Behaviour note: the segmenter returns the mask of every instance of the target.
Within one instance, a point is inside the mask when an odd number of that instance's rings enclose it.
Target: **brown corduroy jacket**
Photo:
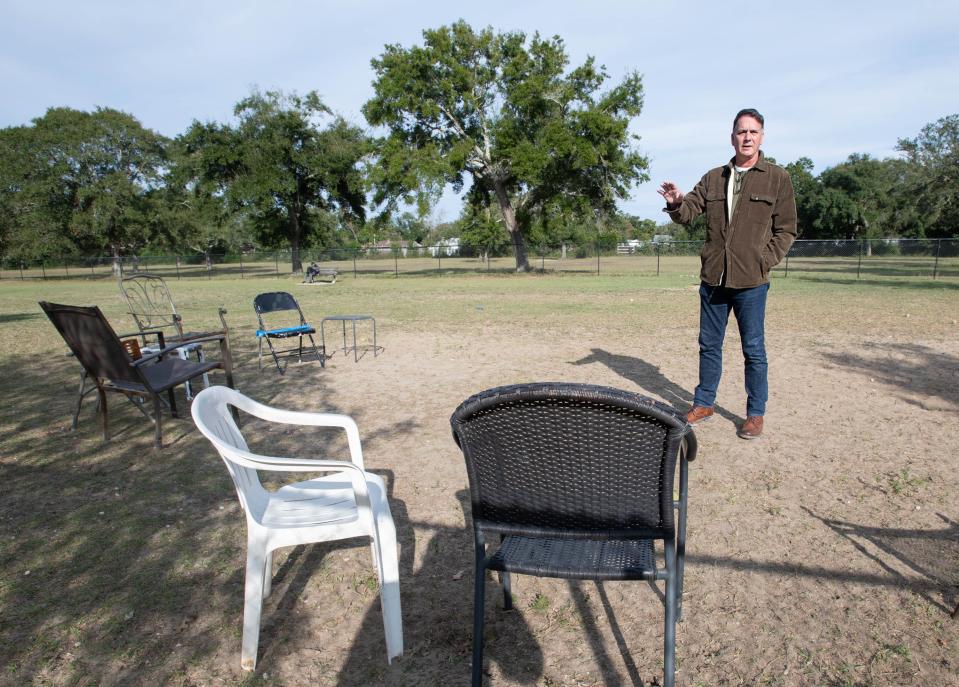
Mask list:
[[[797,212],[791,178],[786,170],[765,160],[761,153],[760,161],[744,176],[741,192],[731,219],[727,217],[727,190],[731,164],[715,168],[706,173],[677,208],[666,208],[673,222],[687,224],[705,211],[707,221],[707,235],[701,254],[701,280],[711,285],[723,284],[729,288],[749,288],[769,282],[769,271],[784,258],[797,234]]]

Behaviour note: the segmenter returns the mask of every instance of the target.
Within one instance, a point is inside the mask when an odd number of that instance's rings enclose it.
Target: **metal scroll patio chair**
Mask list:
[[[483,670],[483,631],[486,569],[500,571],[506,608],[511,608],[510,573],[572,579],[665,581],[664,687],[674,686],[676,621],[680,618],[684,564],[688,463],[695,458],[697,444],[691,428],[680,413],[657,401],[617,389],[581,384],[539,383],[489,389],[464,401],[450,417],[454,438],[464,455],[470,487],[475,548],[473,686],[481,686]],[[658,564],[655,541],[661,541],[663,564]],[[491,551],[487,551],[487,537],[499,538]],[[678,496],[674,496],[674,480],[678,463]]]
[[[172,416],[178,417],[173,390],[176,386],[216,369],[223,369],[229,386],[233,385],[232,366],[224,334],[211,335],[197,341],[204,343],[219,341],[222,360],[199,363],[173,356],[176,346],[169,346],[141,356],[136,338],[121,341],[98,307],[74,306],[40,302],[42,308],[83,367],[88,379],[96,385],[104,440],[109,439],[109,423],[106,391],[118,392],[141,402],[152,401],[155,430],[155,447],[162,447],[162,411],[164,392]]]
[[[309,543],[364,537],[369,539],[380,586],[380,599],[385,633],[388,662],[403,653],[403,641],[396,534],[387,498],[386,486],[379,476],[365,471],[357,424],[347,415],[285,411],[263,405],[231,389],[212,387],[198,393],[191,410],[195,423],[220,454],[234,482],[247,522],[247,554],[241,667],[249,671],[255,669],[263,599],[270,594],[273,551],[279,548]],[[263,456],[251,452],[231,413],[235,409],[275,424],[340,428],[345,431],[350,455],[348,460]],[[258,471],[271,472],[317,473],[321,475],[308,480],[285,485],[274,491],[265,490],[259,479]]]
[[[192,352],[201,364],[204,360],[202,344],[197,339],[221,333],[229,334],[224,317],[226,311],[220,307],[219,312],[222,329],[217,331],[197,332],[184,330],[182,319],[178,313],[171,294],[163,278],[155,275],[147,274],[137,274],[122,278],[119,282],[120,290],[126,301],[128,309],[143,337],[143,347],[146,352],[152,352],[169,345],[177,345],[176,352],[181,359],[187,360]],[[157,339],[156,347],[147,346],[146,339],[154,335]],[[188,381],[185,386],[187,400],[192,399],[192,388]],[[208,375],[203,375],[204,386],[209,386]]]
[[[316,331],[312,325],[308,324],[296,299],[289,292],[269,292],[256,295],[253,303],[259,325],[256,334],[258,341],[258,369],[262,369],[263,342],[265,340],[278,370],[282,375],[285,371],[279,360],[295,356],[302,363],[304,351],[304,336],[308,338],[309,344],[307,356],[320,361],[321,367],[325,366],[325,348],[318,349],[313,338]],[[274,340],[282,340],[296,337],[298,345],[286,348],[277,348],[274,344]]]

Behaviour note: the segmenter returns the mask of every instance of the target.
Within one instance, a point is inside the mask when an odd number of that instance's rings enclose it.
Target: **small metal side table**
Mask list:
[[[325,352],[327,350],[325,342],[325,326],[327,322],[342,322],[342,327],[343,345],[342,349],[345,355],[348,355],[349,351],[353,350],[355,362],[359,359],[356,330],[358,321],[370,321],[372,325],[372,346],[367,345],[362,347],[364,351],[369,350],[373,350],[374,358],[383,347],[377,345],[375,317],[368,315],[335,315],[324,317],[321,322],[321,338]],[[347,330],[346,325],[348,321],[352,324],[352,345],[347,345]]]

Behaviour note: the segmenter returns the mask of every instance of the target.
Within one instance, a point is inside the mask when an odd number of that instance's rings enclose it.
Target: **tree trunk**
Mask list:
[[[290,237],[291,259],[291,269],[294,274],[299,273],[303,271],[300,255],[300,230],[299,217],[295,212],[291,212],[291,228]]]
[[[517,272],[525,272],[532,271],[527,256],[525,241],[517,221],[516,214],[506,191],[501,182],[494,180],[494,187],[506,227],[509,233],[513,243]]]

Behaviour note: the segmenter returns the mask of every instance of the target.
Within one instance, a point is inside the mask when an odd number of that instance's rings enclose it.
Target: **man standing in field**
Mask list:
[[[767,364],[764,337],[764,322],[770,270],[784,258],[797,235],[797,213],[790,175],[782,168],[766,161],[760,149],[764,133],[764,118],[756,109],[743,109],[735,115],[731,139],[735,154],[728,164],[708,171],[689,194],[685,194],[671,181],[664,182],[659,191],[668,204],[665,209],[675,223],[687,224],[700,214],[706,213],[707,233],[701,254],[699,383],[686,419],[691,425],[711,419],[722,370],[722,348],[730,310],[736,315],[745,363],[745,384],[747,395],[747,417],[737,434],[746,440],[761,437],[768,393]]]

